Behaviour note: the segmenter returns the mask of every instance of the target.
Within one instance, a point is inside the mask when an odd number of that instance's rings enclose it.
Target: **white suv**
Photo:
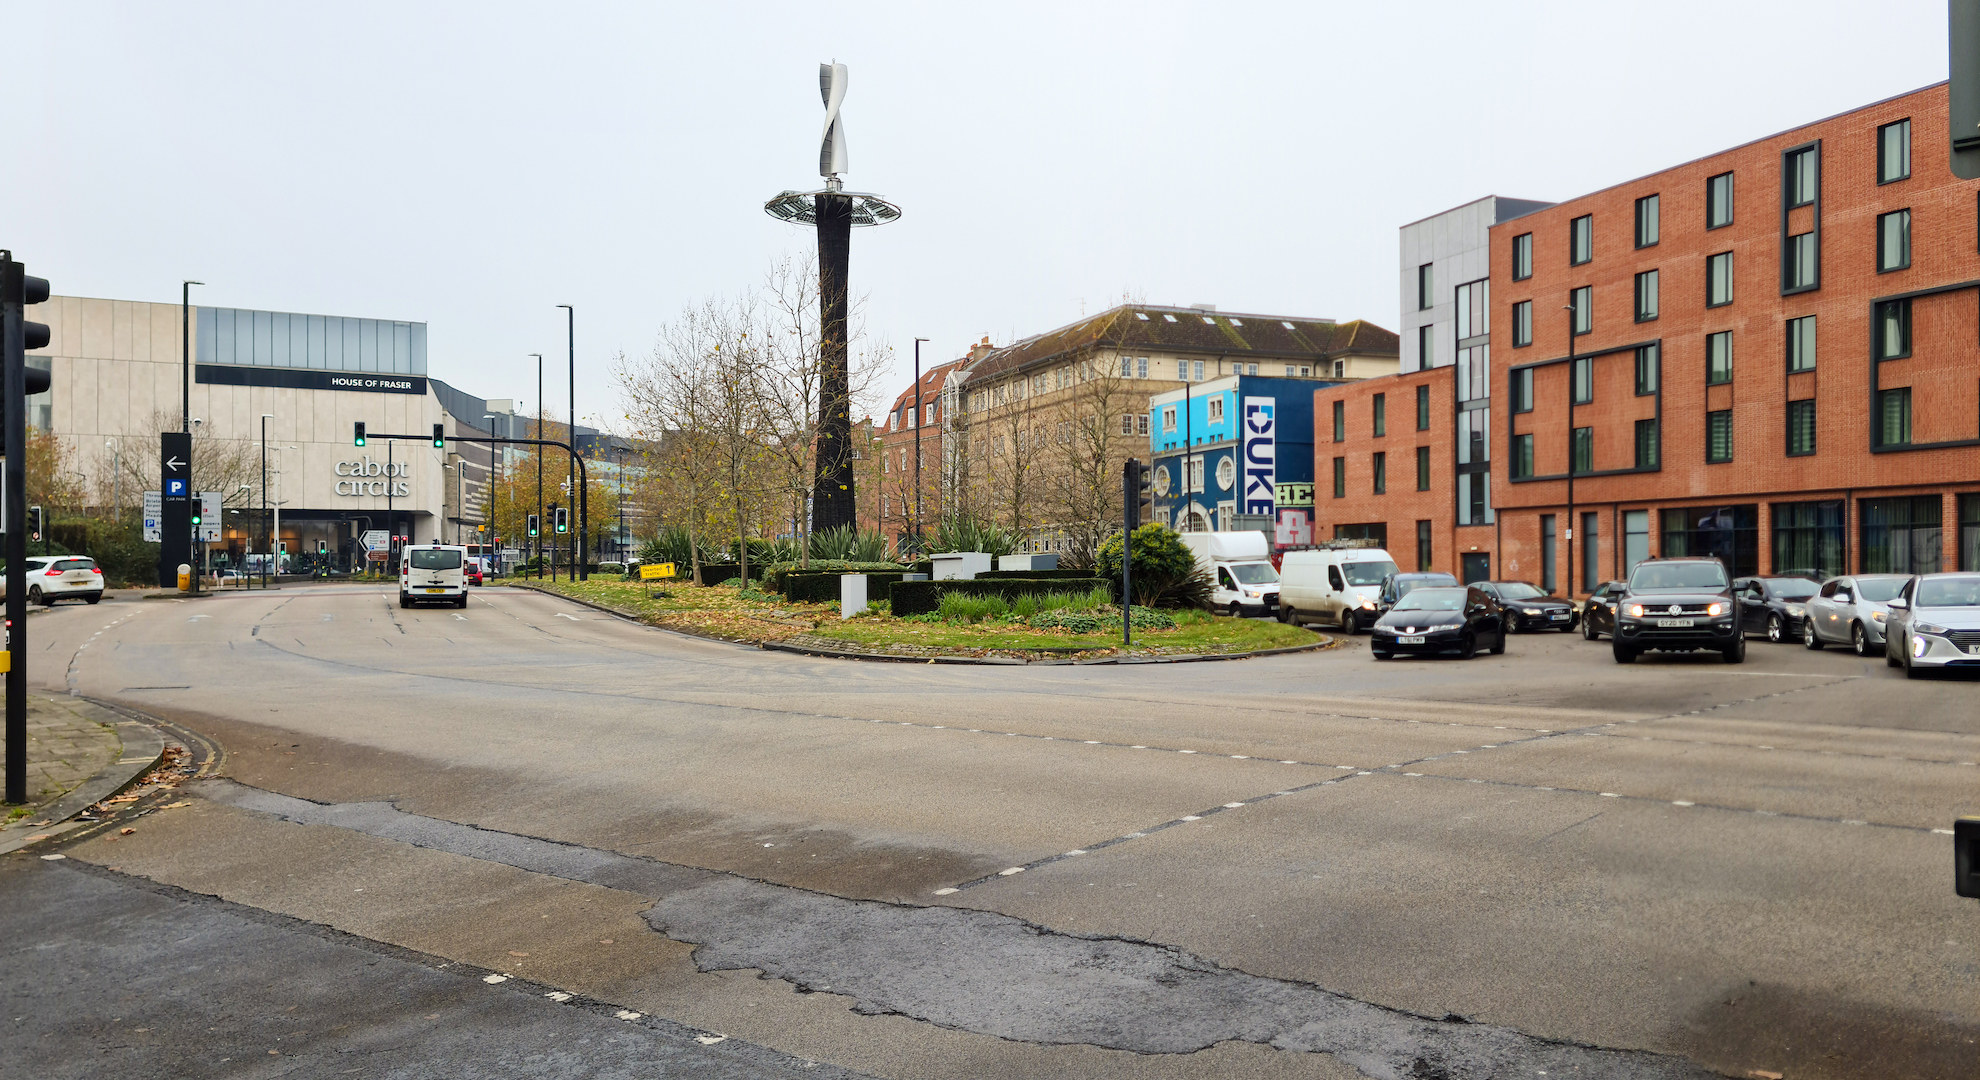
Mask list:
[[[52,606],[57,599],[78,598],[95,605],[102,599],[104,588],[102,571],[91,558],[72,555],[57,556],[35,556],[24,560],[28,603]]]

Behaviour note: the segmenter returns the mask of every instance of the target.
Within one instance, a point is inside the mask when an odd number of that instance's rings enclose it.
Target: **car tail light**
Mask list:
[[[62,571],[52,567],[46,571],[44,576],[61,576]]]
[[[91,571],[101,577],[102,572],[101,568],[92,566]]]

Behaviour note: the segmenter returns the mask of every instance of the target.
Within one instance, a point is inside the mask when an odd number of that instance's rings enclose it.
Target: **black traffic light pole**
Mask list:
[[[365,432],[362,438],[395,441],[422,441],[432,443],[448,442],[498,445],[530,445],[562,448],[569,452],[576,466],[581,487],[588,492],[588,470],[582,457],[576,453],[571,444],[557,440],[516,438],[457,436],[447,435],[439,437],[398,434],[374,434]],[[583,532],[588,526],[588,498],[579,498],[579,529]],[[576,568],[577,580],[588,580],[588,572],[581,561]]]
[[[25,398],[27,394],[26,349],[45,347],[49,340],[48,327],[24,320],[24,305],[47,301],[49,290],[47,281],[26,275],[24,265],[13,260],[11,251],[0,250],[0,418],[4,418],[0,447],[4,452],[4,501],[0,501],[0,515],[5,524],[7,648],[5,654],[5,802],[18,804],[27,802],[26,560],[25,424]]]
[[[1132,607],[1131,572],[1131,554],[1132,536],[1138,525],[1140,473],[1142,467],[1136,459],[1129,459],[1123,466],[1123,518],[1124,524],[1123,547],[1122,584],[1123,648],[1131,647],[1131,611]]]

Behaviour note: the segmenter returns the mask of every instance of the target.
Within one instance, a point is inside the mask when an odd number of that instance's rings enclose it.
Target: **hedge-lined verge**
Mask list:
[[[945,592],[959,592],[971,595],[997,595],[1009,599],[1029,593],[1070,592],[1087,592],[1106,583],[1094,577],[1056,578],[1001,578],[985,579],[980,576],[973,580],[898,581],[889,586],[890,610],[895,617],[906,617],[934,612],[939,609],[941,595]]]
[[[779,575],[780,584],[777,588],[789,601],[832,604],[839,602],[841,595],[840,578],[846,574],[865,573],[868,579],[868,600],[885,597],[890,584],[903,580],[904,572],[897,568],[889,572],[854,571],[823,573],[786,572]]]
[[[996,570],[978,573],[975,577],[979,580],[987,578],[1002,579],[1016,578],[1053,579],[1093,578],[1097,573],[1090,569],[1059,568],[1055,569],[1021,570]]]

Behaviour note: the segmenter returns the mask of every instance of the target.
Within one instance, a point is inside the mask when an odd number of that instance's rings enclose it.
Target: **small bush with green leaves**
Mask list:
[[[1152,523],[1136,529],[1133,538],[1132,580],[1136,603],[1165,608],[1206,608],[1209,603],[1213,583],[1188,548],[1182,544],[1178,533],[1159,523]],[[1097,561],[1099,575],[1115,583],[1121,580],[1123,547],[1121,534],[1115,533],[1100,550]]]
[[[1062,608],[1043,612],[1030,618],[1027,623],[1035,629],[1062,629],[1078,634],[1120,629],[1121,623],[1118,608],[1081,610],[1069,608]],[[1169,612],[1137,606],[1131,609],[1132,626],[1138,630],[1167,630],[1177,628],[1177,620]]]

